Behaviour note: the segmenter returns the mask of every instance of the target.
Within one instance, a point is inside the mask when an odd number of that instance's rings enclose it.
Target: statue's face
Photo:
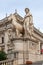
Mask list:
[[[26,15],[29,11],[29,9],[25,9],[25,10]]]

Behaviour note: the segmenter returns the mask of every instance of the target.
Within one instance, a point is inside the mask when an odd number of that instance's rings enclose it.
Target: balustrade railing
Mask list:
[[[26,64],[26,59],[28,58],[25,57],[23,58],[14,59],[16,58],[12,59],[10,59],[2,61],[0,61],[0,65],[14,65],[23,64],[22,60],[23,61],[24,61],[24,59]],[[38,62],[39,64],[39,60],[41,63],[43,60],[43,54],[39,54],[29,53],[28,62],[29,60],[33,62],[31,63],[37,63]]]
[[[0,65],[14,65],[14,60],[10,59],[8,60],[0,61]]]

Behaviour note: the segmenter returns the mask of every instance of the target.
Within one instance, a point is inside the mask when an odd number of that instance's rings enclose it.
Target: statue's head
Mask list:
[[[25,12],[26,14],[30,11],[29,8],[25,8]]]

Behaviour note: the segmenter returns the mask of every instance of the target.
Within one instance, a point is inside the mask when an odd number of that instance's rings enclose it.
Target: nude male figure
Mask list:
[[[27,8],[25,8],[25,12],[26,14],[24,18],[24,26],[26,36],[27,34],[32,35],[33,29],[33,19],[32,14],[31,14],[29,9]]]

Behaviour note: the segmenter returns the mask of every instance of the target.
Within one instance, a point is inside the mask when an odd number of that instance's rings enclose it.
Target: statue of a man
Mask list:
[[[25,35],[29,34],[32,35],[33,29],[33,19],[32,14],[31,14],[29,9],[27,8],[25,8],[25,12],[26,14],[24,18],[24,25]]]
[[[31,37],[33,30],[33,18],[32,14],[31,14],[29,9],[27,8],[25,8],[25,12],[26,14],[24,18],[22,19],[24,20],[20,20],[19,18],[16,19],[22,22],[24,22],[23,26],[25,31],[25,34],[27,37],[28,33]]]

